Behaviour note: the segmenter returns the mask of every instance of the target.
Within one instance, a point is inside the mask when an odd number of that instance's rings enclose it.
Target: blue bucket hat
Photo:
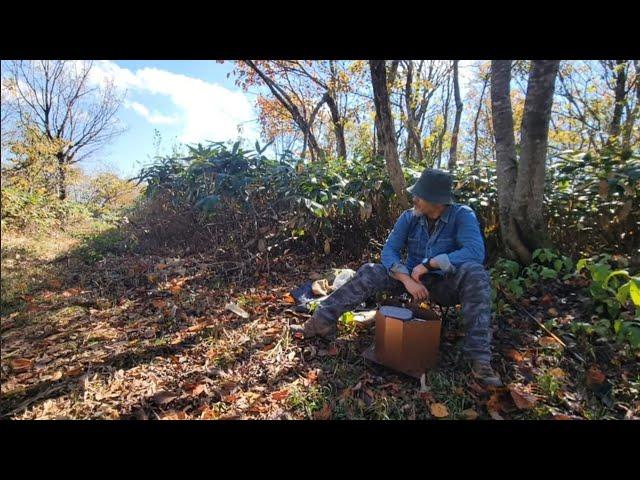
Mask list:
[[[428,168],[424,171],[418,181],[407,189],[409,193],[430,202],[435,203],[448,205],[454,203],[452,188],[452,176],[446,171]]]

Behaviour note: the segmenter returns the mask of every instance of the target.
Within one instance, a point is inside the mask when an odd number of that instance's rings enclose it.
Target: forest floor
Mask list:
[[[607,341],[580,342],[565,349],[525,313],[495,316],[493,364],[504,380],[505,388],[487,391],[471,380],[467,366],[458,359],[464,334],[457,311],[450,314],[443,327],[439,363],[422,382],[365,361],[360,354],[373,342],[375,328],[342,323],[335,341],[294,339],[288,333],[288,324],[304,322],[306,315],[296,312],[289,291],[332,266],[357,269],[365,260],[344,265],[329,265],[315,259],[287,254],[272,260],[270,274],[257,274],[241,285],[222,281],[212,273],[215,261],[203,254],[166,256],[123,254],[100,255],[99,246],[109,242],[107,230],[99,243],[85,231],[35,237],[6,234],[2,238],[1,385],[0,419],[530,419],[639,419],[640,364],[638,354]],[[542,321],[551,314],[562,324],[589,317],[583,286],[570,282],[547,283],[543,292],[528,296],[520,307]],[[230,301],[248,313],[248,319],[225,308]]]

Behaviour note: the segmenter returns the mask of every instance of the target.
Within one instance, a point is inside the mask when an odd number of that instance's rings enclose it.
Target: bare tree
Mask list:
[[[3,106],[0,109],[0,120],[1,146],[2,150],[9,147],[14,140],[16,135],[16,125],[15,118],[16,114],[15,101],[15,88],[12,88],[10,80],[3,80],[0,92],[0,104]],[[5,156],[3,150],[2,159],[4,162]]]
[[[409,205],[405,188],[406,186],[398,155],[396,139],[389,97],[385,61],[383,60],[369,60],[376,113],[377,122],[378,138],[381,150],[383,151],[389,173],[392,186],[401,206],[406,209]]]
[[[593,151],[599,151],[605,146],[620,142],[628,148],[638,141],[632,138],[633,124],[637,116],[637,111],[635,107],[637,95],[634,91],[635,77],[631,69],[631,60],[600,60],[598,61],[570,61],[562,62],[558,78],[558,102],[553,114],[556,120],[567,120],[571,123],[579,122],[582,128],[574,129],[580,139],[579,144],[569,146],[569,148],[587,149]]]
[[[446,91],[446,97],[443,103],[443,125],[442,129],[439,134],[438,138],[437,157],[437,167],[441,169],[443,147],[444,143],[444,137],[446,136],[448,123],[449,111],[450,100],[451,94],[451,83],[450,78],[447,78],[446,85],[443,95]]]
[[[400,63],[403,68],[400,72],[405,74],[403,91],[399,93],[403,101],[399,102],[398,106],[402,111],[405,122],[400,128],[406,130],[406,140],[404,146],[404,155],[407,160],[416,158],[420,164],[424,164],[426,152],[422,143],[425,127],[425,121],[437,115],[429,115],[429,108],[432,97],[442,86],[448,76],[449,66],[446,62],[438,60],[427,61],[423,60],[417,61],[408,60]],[[433,152],[429,151],[429,163],[434,164]]]
[[[320,148],[311,128],[312,120],[307,120],[289,94],[262,70],[256,63],[251,60],[243,60],[242,62],[252,69],[267,86],[276,99],[282,104],[284,108],[288,111],[296,125],[300,128],[304,136],[304,145],[303,150],[306,149],[307,142],[310,148],[313,161],[317,157],[321,157],[322,153]],[[314,109],[316,114],[325,99],[324,97]],[[311,118],[316,118],[313,113]]]
[[[479,136],[478,128],[479,128],[478,124],[483,105],[484,95],[489,81],[489,77],[490,76],[486,75],[483,80],[482,88],[479,99],[478,106],[474,120],[474,128],[473,126],[474,134],[473,162],[474,168],[477,164],[477,156]]]
[[[457,149],[459,129],[463,107],[463,103],[460,96],[458,64],[459,64],[459,60],[453,60],[453,73],[454,91],[456,110],[451,142],[449,160],[448,165],[449,171],[453,171],[457,162]]]
[[[68,167],[88,157],[123,131],[120,127],[115,116],[122,103],[123,96],[119,94],[112,82],[108,80],[98,86],[89,81],[93,65],[91,61],[78,62],[72,61],[27,61],[19,60],[9,62],[8,73],[8,80],[15,94],[15,98],[11,105],[16,109],[18,123],[21,128],[33,124],[50,140],[61,140],[64,145],[55,155],[58,165],[58,193],[61,200],[66,199],[66,171]]]

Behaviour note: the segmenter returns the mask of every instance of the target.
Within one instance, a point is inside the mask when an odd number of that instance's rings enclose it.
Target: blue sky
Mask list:
[[[160,154],[170,154],[173,145],[211,141],[233,141],[239,137],[238,125],[242,125],[242,134],[251,149],[259,135],[259,126],[255,104],[256,92],[244,92],[235,85],[233,75],[227,76],[233,70],[233,63],[229,61],[221,63],[211,60],[101,60],[95,62],[90,81],[98,84],[110,78],[126,94],[124,102],[117,117],[126,131],[81,164],[87,172],[111,171],[128,178],[134,176],[143,164],[148,164],[155,153],[154,132],[158,130],[162,139]],[[461,60],[461,70],[463,97],[471,62]]]
[[[170,153],[172,145],[208,140],[224,141],[237,139],[237,124],[243,124],[243,136],[253,144],[258,137],[257,113],[254,108],[254,95],[242,92],[234,83],[233,75],[227,78],[232,69],[231,61],[221,64],[214,61],[178,60],[133,60],[97,61],[95,67],[95,81],[112,78],[119,87],[126,91],[125,101],[117,116],[127,130],[84,164],[85,169],[89,171],[113,170],[124,176],[133,176],[139,169],[141,163],[148,163],[155,152],[154,143],[154,131],[158,130],[162,138],[160,153]]]
[[[84,164],[87,170],[111,169],[124,176],[134,175],[140,169],[140,163],[148,162],[154,153],[154,130],[158,130],[162,137],[161,153],[170,153],[172,144],[191,143],[208,140],[219,141],[235,140],[238,136],[237,128],[240,122],[243,126],[243,136],[252,146],[259,137],[259,127],[255,106],[255,93],[243,92],[235,85],[233,74],[227,78],[233,67],[232,62],[219,63],[211,60],[153,60],[119,61],[96,61],[96,70],[100,72],[95,81],[109,77],[114,78],[118,85],[127,89],[126,101],[118,116],[128,131],[99,153],[94,159]],[[461,89],[464,96],[472,62],[461,60]]]

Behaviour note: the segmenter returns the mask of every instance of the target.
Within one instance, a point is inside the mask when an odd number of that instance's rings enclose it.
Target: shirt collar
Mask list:
[[[445,223],[448,223],[453,207],[453,205],[447,205],[445,209],[439,218],[441,220]],[[425,215],[421,216],[421,221],[424,225],[428,225],[427,218]]]
[[[452,205],[447,205],[445,209],[440,217],[440,219],[446,223],[448,223],[451,213],[452,209]]]
[[[445,223],[449,223],[449,217],[451,216],[451,212],[453,209],[453,204],[449,205],[447,205],[440,216],[439,220],[441,220]],[[420,217],[420,221],[424,226],[428,225],[427,218],[425,215],[421,215]]]

